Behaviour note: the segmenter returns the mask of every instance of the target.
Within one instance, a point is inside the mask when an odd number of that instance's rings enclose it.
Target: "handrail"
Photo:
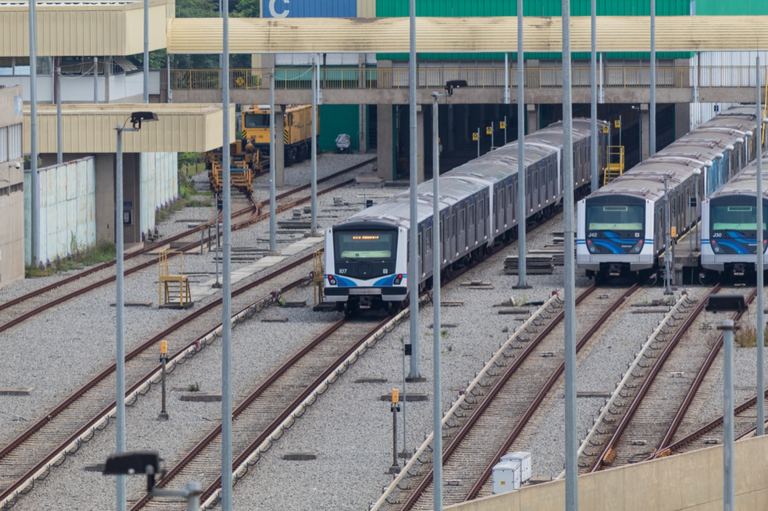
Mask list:
[[[656,72],[656,84],[658,88],[691,88],[696,81],[699,88],[755,88],[757,70],[749,66],[658,66]],[[324,89],[351,90],[407,88],[409,83],[409,71],[407,67],[369,68],[349,67],[323,67],[320,73],[320,87]],[[418,88],[442,87],[448,80],[466,80],[469,88],[503,88],[505,83],[504,67],[488,65],[484,67],[422,67],[418,69]],[[605,88],[650,88],[650,66],[603,66],[595,78]],[[171,69],[171,89],[176,90],[211,90],[220,88],[221,74],[220,69]],[[267,68],[230,69],[230,82],[232,90],[266,90],[269,86],[268,74],[271,70]],[[558,88],[562,87],[562,69],[558,66],[525,67],[525,87],[535,89]],[[276,76],[275,85],[277,90],[305,90],[311,88],[311,76],[306,67],[280,67],[275,70]],[[585,88],[591,85],[589,66],[573,66],[572,71],[572,87]],[[510,67],[507,81],[512,89],[517,87],[517,70]]]

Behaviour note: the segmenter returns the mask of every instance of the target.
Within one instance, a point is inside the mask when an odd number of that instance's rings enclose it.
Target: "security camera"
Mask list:
[[[17,161],[14,165],[14,166],[16,169],[20,169],[21,168],[21,164],[18,162]]]

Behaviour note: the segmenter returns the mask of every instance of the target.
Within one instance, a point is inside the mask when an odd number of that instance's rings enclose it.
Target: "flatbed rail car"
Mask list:
[[[754,277],[756,268],[757,240],[757,166],[755,160],[726,184],[702,202],[701,235],[701,254],[702,280],[709,280],[713,277]],[[768,220],[768,179],[764,179],[762,186],[763,261],[767,264],[766,247],[768,247],[768,231],[766,227]],[[768,160],[764,153],[762,161],[763,168],[767,168]]]
[[[577,204],[577,265],[586,270],[586,275],[599,281],[614,277],[646,279],[657,271],[659,256],[666,248],[664,213],[665,181],[667,185],[670,204],[670,225],[675,227],[679,235],[687,232],[698,222],[701,212],[700,204],[690,207],[697,197],[706,197],[715,192],[746,165],[753,150],[752,140],[756,117],[751,107],[733,107],[674,142]]]
[[[252,172],[248,165],[244,162],[233,162],[230,167],[230,186],[237,189],[247,197],[251,197],[253,190],[253,182]],[[213,163],[210,173],[210,181],[212,190],[218,195],[221,196],[223,189],[223,167],[218,163]]]
[[[433,200],[439,200],[440,247],[442,258],[440,270],[482,258],[497,240],[505,240],[517,235],[518,223],[555,214],[563,196],[562,173],[563,124],[556,123],[525,137],[526,157],[524,168],[526,175],[526,220],[519,222],[517,214],[518,140],[466,163],[440,176],[440,197],[434,198],[431,180],[421,184],[417,189],[419,272],[417,276],[421,290],[431,286],[435,270],[432,261]],[[365,308],[380,308],[394,310],[405,304],[408,298],[408,244],[410,224],[410,190],[357,213],[326,231],[323,298],[350,314]],[[590,123],[588,119],[573,119],[574,183],[578,193],[586,193],[590,182]],[[599,133],[600,165],[604,168],[609,137],[609,124],[601,121]]]

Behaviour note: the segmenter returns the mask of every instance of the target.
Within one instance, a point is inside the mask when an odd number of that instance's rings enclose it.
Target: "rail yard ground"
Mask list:
[[[408,320],[401,322],[343,374],[272,447],[235,487],[234,502],[236,509],[366,509],[392,480],[387,471],[392,462],[392,417],[383,395],[403,385],[402,338],[409,338]],[[0,446],[5,444],[114,359],[114,286],[105,286],[4,333],[0,346],[4,369],[0,387],[34,387],[29,396],[0,396]],[[518,277],[504,274],[504,257],[518,253],[514,242],[443,288],[442,301],[456,304],[442,309],[441,346],[443,383],[441,397],[444,411],[528,315],[500,315],[498,305],[510,299],[532,312],[564,283],[563,266],[556,266],[551,275],[529,275],[530,290],[513,289]],[[127,410],[127,449],[156,449],[167,460],[177,459],[222,419],[220,402],[195,403],[179,400],[195,386],[202,392],[219,393],[221,382],[221,346],[218,340],[168,375],[170,421],[157,421],[161,396],[157,385]],[[233,388],[234,404],[318,332],[341,316],[337,312],[312,312],[312,287],[285,292],[284,300],[308,304],[298,308],[269,307],[233,329]],[[585,396],[578,399],[578,432],[582,439],[640,347],[666,313],[661,310],[639,314],[635,306],[669,300],[658,286],[637,291],[578,357],[578,392]],[[14,509],[104,509],[114,507],[115,480],[83,469],[103,462],[114,450],[115,427],[110,423],[16,503]],[[533,477],[555,477],[563,470],[563,387],[560,379],[514,447],[533,454]],[[420,372],[426,381],[407,384],[407,393],[427,395],[427,400],[406,403],[407,447],[412,453],[432,430],[432,306],[424,306],[419,312]],[[396,194],[397,188],[364,189],[350,186],[319,198],[318,224],[323,228],[363,207],[363,196]],[[126,308],[126,338],[128,350],[187,314],[155,307]],[[718,358],[687,423],[689,428],[718,416],[722,411],[720,371],[723,362]],[[755,348],[736,349],[736,404],[754,395]],[[126,301],[157,301],[157,268],[150,268],[126,279]],[[173,215],[160,228],[166,236],[186,227],[186,220],[212,220],[212,209],[188,208]],[[233,247],[268,247],[267,221],[233,234]],[[185,272],[201,272],[196,283],[212,278],[214,252],[184,256]],[[554,233],[563,232],[561,214],[528,235],[528,250],[550,244]],[[368,155],[322,155],[318,166],[321,177],[364,159]],[[0,300],[6,301],[62,276],[23,281],[0,291]],[[296,186],[308,182],[308,162],[286,169],[286,182]],[[129,503],[141,496],[143,477],[129,478]],[[298,452],[318,454],[310,461],[287,461],[285,455]],[[255,183],[256,201],[269,196],[266,179]],[[304,237],[279,233],[278,249]],[[168,340],[177,348],[194,339],[192,332]],[[704,287],[692,287],[687,290],[694,299],[705,295]],[[577,293],[592,282],[577,274]],[[311,270],[310,264],[286,274],[285,279]],[[754,304],[742,322],[754,322]],[[403,449],[403,429],[398,430],[398,449]],[[702,342],[709,342],[710,333],[702,330]],[[200,307],[215,297],[208,297],[194,307]],[[232,268],[250,264],[239,260]],[[466,282],[489,283],[467,287]],[[288,211],[279,220],[293,218]],[[397,419],[402,429],[403,412]]]

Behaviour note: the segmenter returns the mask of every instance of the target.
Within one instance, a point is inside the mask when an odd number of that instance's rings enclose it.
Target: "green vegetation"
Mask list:
[[[441,328],[440,334],[441,338],[447,338],[449,335],[449,333],[447,329],[443,328],[442,330]]]
[[[199,382],[194,382],[196,383],[190,384],[188,385],[187,390],[189,392],[199,392],[200,390],[200,386]]]
[[[502,333],[507,333],[509,330],[510,329],[506,326],[502,328]]]
[[[754,348],[757,344],[757,330],[755,325],[748,325],[746,326],[742,326],[735,334],[735,340],[741,348]],[[768,327],[766,327],[764,331],[764,337],[763,342],[764,346],[768,346]]]
[[[69,257],[59,258],[53,261],[47,266],[25,266],[25,278],[32,278],[49,276],[59,272],[74,270],[113,260],[116,256],[116,248],[114,244],[105,240],[98,241],[93,247],[87,248],[76,243],[73,233],[70,245],[71,254]]]

